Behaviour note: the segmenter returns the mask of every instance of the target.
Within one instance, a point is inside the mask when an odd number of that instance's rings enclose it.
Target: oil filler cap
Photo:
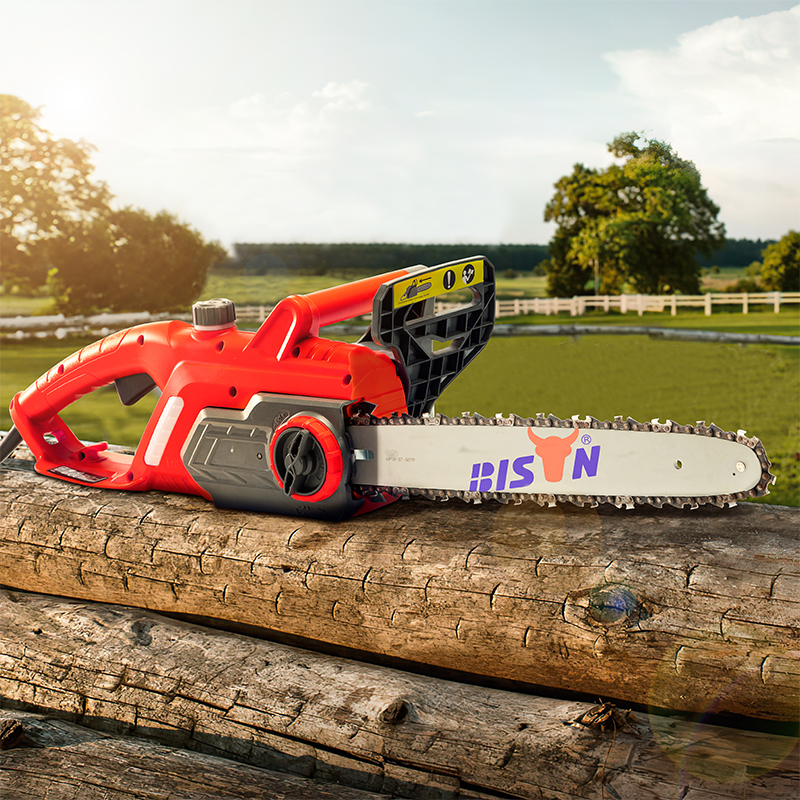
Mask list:
[[[192,317],[193,327],[198,330],[220,330],[231,327],[235,324],[236,317],[235,304],[231,300],[224,298],[216,298],[211,300],[196,302],[192,307]]]

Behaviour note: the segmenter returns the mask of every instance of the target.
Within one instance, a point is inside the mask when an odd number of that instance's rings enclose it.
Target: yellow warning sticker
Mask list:
[[[441,295],[471,287],[483,282],[484,276],[484,263],[482,259],[459,263],[442,267],[427,273],[422,273],[398,282],[393,288],[394,296],[394,307],[397,308]]]

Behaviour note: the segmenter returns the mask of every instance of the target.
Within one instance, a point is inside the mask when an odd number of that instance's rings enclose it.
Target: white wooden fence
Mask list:
[[[703,308],[706,316],[711,316],[713,306],[739,306],[742,314],[747,314],[752,305],[771,305],[774,312],[779,313],[781,306],[800,303],[800,292],[778,292],[756,293],[741,292],[737,293],[710,293],[699,295],[654,295],[632,294],[593,296],[577,296],[569,298],[528,298],[497,301],[496,318],[531,314],[554,315],[566,312],[572,317],[585,315],[589,310],[600,309],[606,313],[614,311],[624,314],[634,312],[641,316],[646,312],[664,313],[668,309],[673,317],[679,308]],[[237,308],[238,317],[263,321],[271,310],[271,306],[248,306]],[[453,308],[456,304],[436,302],[436,312]]]
[[[678,308],[703,308],[706,316],[711,316],[713,306],[740,306],[742,314],[747,314],[752,305],[770,305],[777,314],[783,305],[800,303],[800,292],[782,292],[752,293],[742,292],[738,293],[709,293],[701,295],[661,295],[657,296],[637,294],[631,295],[578,296],[570,298],[533,298],[498,301],[496,317],[502,317],[535,314],[552,315],[567,312],[572,316],[582,316],[592,309],[600,309],[606,312],[617,311],[623,314],[635,311],[640,317],[646,312],[662,312],[669,310],[672,316],[676,316]]]

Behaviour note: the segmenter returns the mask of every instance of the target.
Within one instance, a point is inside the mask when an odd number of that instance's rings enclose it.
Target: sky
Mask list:
[[[613,162],[606,145],[620,132],[633,131],[669,142],[683,159],[693,160],[731,238],[779,238],[800,221],[800,4],[765,0],[177,0],[0,0],[4,34],[0,57],[0,89],[42,109],[42,124],[55,135],[94,144],[95,178],[107,182],[117,205],[169,211],[227,248],[236,242],[547,243],[555,228],[542,217],[556,181],[578,163],[601,169]]]

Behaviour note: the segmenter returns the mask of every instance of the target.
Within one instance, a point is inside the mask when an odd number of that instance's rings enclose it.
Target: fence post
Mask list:
[[[637,306],[638,316],[643,316],[645,305],[644,299],[641,293],[637,295]]]
[[[260,305],[259,308],[259,314],[258,316],[259,322],[263,322],[266,318],[266,310],[264,305]]]
[[[573,296],[570,306],[570,316],[576,316],[578,312],[578,296]]]
[[[748,314],[749,309],[748,296],[748,292],[743,292],[742,299],[742,314]]]
[[[670,299],[671,311],[671,316],[677,316],[677,298],[675,294],[672,294]]]
[[[778,314],[780,312],[781,298],[781,292],[777,291],[774,294],[774,313]]]
[[[623,293],[620,297],[620,313],[624,315],[627,313],[627,295]]]
[[[704,301],[704,312],[706,316],[711,316],[712,312],[712,298],[711,293],[706,293]]]
[[[603,296],[603,309],[606,314],[609,313],[610,307],[610,298],[608,295],[604,295],[606,296]]]

